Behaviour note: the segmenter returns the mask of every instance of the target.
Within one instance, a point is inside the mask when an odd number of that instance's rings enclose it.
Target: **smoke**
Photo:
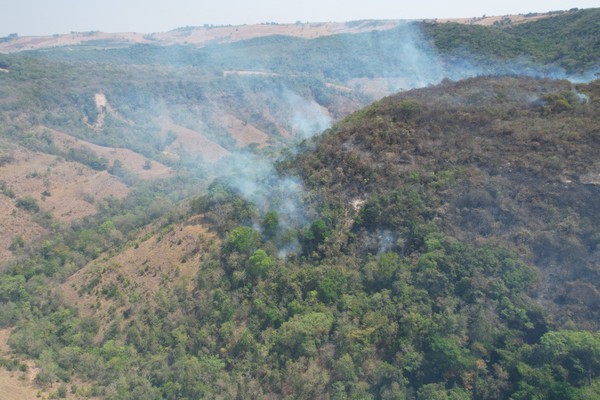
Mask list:
[[[311,99],[310,100],[303,98],[296,93],[289,91],[285,91],[283,98],[289,108],[291,117],[288,122],[297,138],[305,139],[314,135],[322,132],[331,126],[332,120],[328,110]]]
[[[384,89],[372,90],[375,98],[401,90],[412,89],[437,84],[446,79],[456,80],[485,75],[518,75],[539,78],[567,79],[578,82],[595,79],[593,72],[574,76],[557,66],[537,64],[526,58],[507,60],[483,60],[465,52],[448,56],[439,53],[431,40],[425,37],[418,24],[406,22],[391,30],[352,35],[340,35],[312,40],[284,40],[284,48],[268,47],[277,45],[279,40],[265,38],[258,41],[261,46],[244,46],[216,47],[200,51],[208,55],[204,60],[208,63],[218,55],[219,68],[236,72],[225,75],[221,85],[203,87],[187,85],[182,88],[190,99],[197,99],[198,110],[210,103],[212,109],[235,114],[236,107],[246,107],[239,111],[237,117],[264,130],[281,142],[288,144],[320,134],[334,123],[333,115],[342,115],[366,105],[369,86],[382,82],[386,85]],[[309,220],[305,202],[306,194],[301,180],[288,176],[280,176],[273,165],[273,158],[262,151],[255,153],[236,149],[232,139],[233,145],[220,141],[233,154],[223,158],[211,167],[212,176],[225,177],[244,199],[254,204],[262,215],[270,211],[278,212],[280,230],[285,231],[305,225]],[[393,247],[395,240],[391,232],[381,232],[380,253]],[[297,240],[291,239],[279,246],[283,256],[298,249]],[[187,120],[192,119],[193,109],[190,115],[185,108],[164,110],[168,114],[175,112],[183,113]],[[216,129],[214,139],[218,139],[220,132]],[[260,224],[254,222],[255,229],[260,230]],[[352,81],[361,81],[362,88]],[[196,115],[197,119],[202,120],[202,115]]]
[[[263,158],[256,154],[245,152],[240,152],[221,159],[213,168],[220,177],[225,177],[229,185],[236,189],[240,196],[257,207],[261,216],[270,211],[275,211],[279,215],[279,228],[286,229],[303,225],[306,221],[306,214],[303,206],[304,196],[304,189],[300,180],[290,176],[280,176],[276,170],[271,159]]]
[[[379,248],[376,255],[380,255],[386,252],[391,250],[397,243],[397,239],[395,235],[391,231],[387,230],[382,230],[384,231],[380,231],[378,237],[380,238],[379,243]]]
[[[361,42],[362,46],[366,47],[364,63],[368,65],[368,72],[363,78],[371,79],[384,78],[389,85],[387,94],[401,90],[413,89],[438,84],[444,79],[459,80],[480,76],[523,76],[535,78],[566,79],[578,83],[596,80],[600,65],[583,73],[574,74],[557,65],[550,64],[542,65],[526,57],[520,57],[512,59],[497,59],[489,58],[483,59],[465,49],[450,55],[444,55],[439,52],[432,41],[425,36],[418,23],[407,22],[390,31],[367,36],[368,40]],[[351,41],[356,39],[349,35],[346,40]],[[352,44],[347,44],[343,47],[352,49]]]
[[[340,35],[336,39],[336,46],[331,48],[339,59],[337,69],[326,71],[324,66],[320,72],[325,78],[347,85],[350,79],[387,79],[389,91],[423,87],[439,83],[445,79],[459,80],[482,75],[518,75],[539,78],[569,79],[573,81],[584,81],[593,79],[593,73],[572,76],[559,67],[538,65],[525,58],[509,60],[488,60],[484,62],[466,53],[450,57],[441,55],[430,40],[424,37],[417,24],[405,22],[393,31],[359,35]],[[221,160],[213,169],[218,176],[227,176],[229,184],[236,189],[243,198],[255,205],[262,215],[273,210],[279,215],[280,232],[304,226],[308,221],[304,200],[306,196],[301,180],[288,176],[280,176],[275,169],[271,158],[247,152],[238,152]],[[263,106],[273,108],[272,115],[276,116],[279,127],[293,134],[293,138],[301,140],[318,134],[330,127],[333,121],[330,110],[316,102],[310,90],[303,90],[297,86],[288,86],[280,74],[253,75],[249,73],[238,78],[270,80],[270,83],[259,86],[264,98],[273,98]],[[391,231],[379,232],[379,254],[389,251],[396,243],[396,238]],[[291,252],[298,251],[298,242],[295,237],[279,243],[280,256],[284,257]],[[266,71],[276,71],[276,65],[262,64],[260,68]],[[303,70],[302,59],[290,61],[297,64],[292,70]],[[254,223],[255,230],[261,230],[260,224]],[[583,95],[576,94],[581,101],[586,101]],[[350,60],[345,52],[358,60]],[[324,47],[328,42],[322,41]]]
[[[401,63],[398,69],[407,85],[406,89],[422,87],[440,82],[444,77],[443,64],[432,43],[425,40],[420,31],[413,23],[408,23],[401,26],[398,31],[400,36],[398,44],[399,59]]]

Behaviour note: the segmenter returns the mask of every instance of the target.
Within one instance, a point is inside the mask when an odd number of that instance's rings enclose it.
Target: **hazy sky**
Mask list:
[[[167,31],[181,26],[197,26],[207,24],[249,24],[267,22],[289,23],[299,21],[306,22],[345,21],[363,19],[409,19],[480,16],[484,15],[499,15],[583,8],[600,7],[600,0],[497,0],[493,1],[477,0],[418,0],[414,1],[396,0],[307,0],[297,1],[273,0],[101,0],[0,0],[0,36],[16,33],[22,36],[97,30],[108,32],[119,32],[130,31],[147,33]]]

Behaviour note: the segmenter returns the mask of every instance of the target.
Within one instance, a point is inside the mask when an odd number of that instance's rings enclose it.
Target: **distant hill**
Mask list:
[[[156,33],[137,33],[133,32],[121,33],[109,33],[96,31],[82,32],[73,32],[69,34],[58,34],[50,36],[23,36],[13,35],[0,39],[0,52],[6,52],[25,51],[56,47],[84,45],[94,46],[98,48],[107,47],[121,47],[136,44],[179,45],[187,44],[201,47],[208,45],[231,43],[256,38],[275,35],[288,36],[309,39],[339,34],[354,34],[364,32],[393,29],[404,22],[400,20],[360,20],[347,22],[329,22],[307,23],[298,22],[293,24],[266,23],[253,25],[223,26],[181,27],[168,32]],[[504,23],[520,23],[534,21],[555,15],[558,13],[542,13],[533,15],[511,15],[499,17],[478,17],[442,21],[481,25],[490,25],[500,21]]]
[[[231,43],[261,37],[277,35],[311,39],[324,36],[347,33],[351,34],[370,31],[392,29],[402,22],[398,20],[381,21],[377,20],[365,20],[344,23],[340,22],[303,23],[286,24],[268,23],[252,25],[226,26],[217,26],[207,25],[200,27],[183,27],[161,33],[106,33],[97,31],[83,32],[74,32],[69,34],[35,37],[26,36],[22,37],[16,36],[7,37],[0,40],[0,52],[8,52],[34,50],[56,47],[84,45],[100,47],[122,47],[137,44],[178,45],[191,45],[201,47],[208,45]]]
[[[472,56],[484,63],[486,59],[496,60],[501,59],[516,59],[523,57],[540,64],[553,64],[561,67],[571,74],[585,72],[600,65],[600,36],[598,32],[598,21],[600,17],[600,8],[584,10],[577,10],[562,14],[554,15],[532,23],[512,25],[508,19],[505,24],[500,23],[491,27],[451,23],[447,24],[427,23],[422,26],[425,34],[433,40],[437,49],[446,55],[459,58]]]

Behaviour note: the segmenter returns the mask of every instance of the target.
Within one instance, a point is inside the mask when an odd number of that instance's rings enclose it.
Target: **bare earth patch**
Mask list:
[[[144,169],[147,159],[143,156],[129,149],[108,147],[100,146],[71,136],[66,133],[58,131],[45,127],[41,127],[40,130],[51,134],[56,145],[63,150],[84,148],[93,152],[99,157],[104,158],[112,165],[118,159],[126,169],[132,172],[141,179],[153,179],[169,177],[172,173],[171,168],[155,161],[150,161],[150,169]]]
[[[5,400],[35,400],[39,399],[40,390],[34,386],[33,381],[37,372],[37,370],[32,363],[27,362],[28,367],[28,371],[24,372],[20,371],[10,371],[0,368],[0,399]],[[12,358],[11,350],[8,346],[7,342],[12,329],[0,329],[0,357],[7,358]]]
[[[201,133],[185,127],[176,124],[171,121],[163,120],[160,124],[164,133],[171,132],[176,136],[175,140],[166,148],[166,153],[173,155],[187,154],[194,155],[201,155],[206,161],[211,162],[217,161],[221,158],[230,154],[228,150],[207,138]]]
[[[13,190],[17,199],[28,195],[34,197],[42,211],[51,211],[56,219],[61,222],[68,222],[96,213],[96,208],[92,200],[97,200],[110,196],[121,198],[128,194],[129,188],[119,180],[105,171],[97,171],[78,163],[65,160],[55,156],[21,149],[13,153],[15,161],[0,168],[0,180]]]
[[[255,127],[243,121],[231,114],[222,114],[215,116],[215,120],[230,133],[234,138],[238,147],[244,147],[254,143],[261,147],[268,145],[269,135]]]

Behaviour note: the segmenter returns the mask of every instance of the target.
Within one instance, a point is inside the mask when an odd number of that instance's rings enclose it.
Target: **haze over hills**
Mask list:
[[[81,32],[73,32],[69,34],[47,36],[25,36],[21,37],[16,33],[0,40],[0,52],[9,52],[35,50],[45,48],[88,44],[100,46],[125,46],[135,44],[155,44],[162,45],[187,44],[197,46],[228,43],[261,37],[277,35],[290,36],[308,39],[339,34],[353,34],[378,30],[386,30],[394,28],[407,21],[397,20],[366,20],[341,23],[337,22],[303,23],[288,24],[266,23],[257,25],[185,27],[178,28],[168,32],[160,33],[112,33],[95,31]],[[561,12],[553,13],[535,13],[523,15],[489,16],[471,18],[438,20],[441,22],[455,22],[463,24],[485,25],[504,24],[514,24],[533,21],[554,16],[561,14]]]
[[[600,302],[599,122],[600,8],[539,15],[469,20],[464,23],[390,21],[226,27],[181,28],[164,34],[106,34],[95,32],[46,38],[5,38],[1,44],[0,81],[0,365],[6,368],[0,392],[32,397],[36,386],[43,397],[129,399],[259,398],[384,399],[583,399],[600,397],[600,337],[597,332]]]

